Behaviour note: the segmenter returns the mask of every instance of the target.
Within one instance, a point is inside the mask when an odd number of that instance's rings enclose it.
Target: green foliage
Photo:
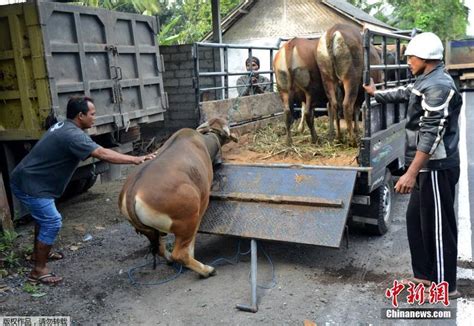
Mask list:
[[[160,33],[158,38],[161,45],[184,44],[199,41],[212,30],[211,0],[178,0],[174,1],[166,0],[83,0],[74,2],[80,5],[105,8],[105,9],[136,13],[148,15],[158,15],[161,26]],[[221,19],[223,17],[239,4],[241,0],[220,0]]]
[[[14,246],[14,242],[18,235],[15,231],[11,231],[5,230],[0,236],[0,253],[4,253],[8,252],[12,250]]]
[[[12,267],[19,266],[19,258],[15,252],[14,251],[10,251],[4,256],[3,260],[6,267]]]
[[[34,249],[33,245],[29,244],[24,246],[23,245],[22,250],[25,255],[31,255],[33,253],[33,249]]]
[[[74,1],[76,4],[81,5],[93,7],[98,7],[110,10],[113,10],[125,12],[129,12],[148,15],[154,15],[160,13],[161,6],[165,5],[166,1],[150,0],[83,0],[81,1]]]
[[[212,14],[211,1],[207,0],[178,0],[168,7],[169,14],[160,15],[162,26],[160,34],[160,44],[187,44],[199,41],[212,30]],[[220,3],[221,19],[239,4],[241,0],[221,0]]]
[[[468,16],[468,12],[463,0],[413,0],[409,1],[399,0],[386,0],[389,4],[396,8],[392,17],[393,22],[399,27],[403,29],[416,27],[424,31],[430,31],[435,33],[443,40],[459,38],[465,36]]]
[[[39,284],[37,285],[26,282],[25,282],[23,286],[23,291],[30,294],[36,294],[40,293],[41,286]]]
[[[468,10],[464,4],[464,0],[379,0],[369,5],[366,0],[350,0],[351,3],[368,12],[376,18],[388,24],[403,30],[409,30],[415,28],[436,33],[442,40],[448,40],[460,38],[466,35],[466,30],[468,22]]]

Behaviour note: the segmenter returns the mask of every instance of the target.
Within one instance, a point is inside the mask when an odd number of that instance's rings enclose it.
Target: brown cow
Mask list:
[[[356,136],[358,132],[358,122],[360,107],[364,99],[364,94],[362,86],[363,66],[364,68],[363,55],[363,42],[360,30],[353,26],[341,24],[337,24],[323,34],[320,40],[317,51],[316,58],[321,74],[325,91],[329,101],[328,113],[330,122],[329,131],[331,137],[334,137],[334,119],[336,120],[337,134],[337,138],[341,139],[340,127],[339,120],[337,116],[337,109],[341,102],[337,96],[337,89],[342,84],[344,96],[342,103],[342,107],[350,140],[352,145],[356,146]],[[371,64],[380,64],[380,58],[375,47],[371,46],[370,59]],[[374,71],[371,76],[375,82],[380,82],[382,73],[379,71]],[[354,132],[352,125],[354,120]]]
[[[317,39],[311,40],[299,38],[294,38],[283,45],[276,54],[273,63],[278,88],[284,107],[286,120],[287,140],[287,144],[291,145],[292,142],[290,129],[293,118],[292,116],[294,99],[297,97],[304,99],[302,106],[302,116],[298,129],[301,133],[304,128],[304,119],[310,130],[312,142],[315,143],[317,139],[317,135],[314,126],[314,111],[311,109],[316,106],[325,106],[327,101],[322,84],[321,77],[318,66],[315,59],[315,53],[319,40]]]
[[[166,141],[156,154],[156,158],[139,167],[127,179],[119,197],[119,206],[121,211],[135,228],[137,232],[143,234],[150,240],[152,252],[155,258],[157,253],[168,261],[178,262],[198,273],[204,278],[215,274],[215,269],[194,259],[195,238],[203,215],[207,209],[213,175],[213,163],[220,159],[221,146],[232,140],[237,141],[224,119],[214,118],[200,126],[195,130],[186,128],[178,131]],[[174,233],[175,237],[174,249],[171,254],[166,248],[164,236],[168,233]]]

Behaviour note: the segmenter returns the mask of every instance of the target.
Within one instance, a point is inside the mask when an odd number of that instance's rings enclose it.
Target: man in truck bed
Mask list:
[[[368,86],[364,86],[365,90],[381,103],[408,101],[408,108],[406,130],[406,157],[407,170],[394,187],[396,191],[403,194],[411,193],[406,215],[407,229],[414,277],[411,281],[429,286],[433,282],[438,283],[445,282],[449,283],[449,295],[451,299],[461,296],[456,288],[457,242],[457,230],[454,206],[455,198],[455,187],[458,181],[460,172],[460,163],[458,147],[459,137],[458,119],[462,103],[462,99],[451,77],[444,71],[443,56],[443,46],[441,40],[434,33],[423,33],[414,37],[409,43],[405,53],[408,57],[408,64],[413,74],[417,76],[415,83],[404,87],[380,91],[376,91],[373,82]]]
[[[107,162],[119,164],[140,164],[153,158],[154,154],[138,157],[119,153],[102,147],[95,143],[84,131],[94,124],[96,110],[92,99],[87,97],[72,97],[67,104],[67,120],[53,125],[43,136],[24,159],[17,166],[13,171],[11,177],[11,189],[15,196],[27,207],[36,223],[35,230],[34,250],[31,258],[34,263],[34,267],[28,278],[29,282],[53,285],[62,281],[62,277],[57,276],[48,269],[47,265],[48,258],[53,258],[51,248],[62,225],[62,218],[55,205],[55,199],[61,196],[79,163],[91,156]]]

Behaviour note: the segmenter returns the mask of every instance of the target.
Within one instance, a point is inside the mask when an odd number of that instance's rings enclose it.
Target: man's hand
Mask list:
[[[134,162],[135,165],[138,165],[144,163],[146,161],[154,159],[156,156],[156,154],[154,153],[150,153],[152,154],[149,154],[142,156],[135,157],[136,160]]]
[[[404,175],[402,175],[398,181],[395,186],[395,191],[399,193],[404,194],[411,193],[416,183],[416,179],[419,172],[426,164],[429,160],[430,154],[425,153],[420,151],[416,151],[415,157],[413,161]]]
[[[376,90],[374,82],[372,78],[370,78],[370,84],[368,85],[362,85],[364,89],[369,95],[374,96],[375,90]]]
[[[414,176],[411,172],[407,171],[404,175],[402,175],[396,184],[394,188],[397,193],[406,194],[411,193],[416,183],[416,173]]]
[[[252,85],[258,83],[258,78],[256,76],[252,76],[251,79],[251,83]]]

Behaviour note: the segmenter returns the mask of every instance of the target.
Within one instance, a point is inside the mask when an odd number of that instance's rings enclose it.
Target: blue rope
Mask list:
[[[243,253],[241,253],[241,240],[239,239],[237,246],[237,250],[236,254],[232,257],[228,258],[220,258],[216,259],[207,265],[209,265],[215,267],[218,265],[220,265],[225,262],[231,264],[231,265],[235,265],[240,262],[240,257],[246,255],[250,253],[251,249]]]
[[[274,265],[269,255],[266,251],[261,243],[258,243],[258,247],[261,249],[268,261],[271,267],[272,273],[272,279],[269,285],[258,285],[257,283],[257,287],[263,289],[271,289],[275,287],[277,283],[275,275],[275,270]],[[251,276],[249,272],[249,282],[250,280],[250,276]]]
[[[176,272],[175,274],[169,277],[159,281],[155,282],[151,282],[145,283],[136,281],[133,276],[133,273],[137,270],[141,269],[146,266],[151,265],[154,263],[152,262],[148,262],[144,264],[136,267],[131,268],[128,272],[128,276],[131,283],[131,284],[135,286],[140,285],[147,285],[145,286],[154,285],[159,285],[164,284],[173,280],[179,277],[183,272],[183,267],[181,264],[173,263],[173,267],[175,268]]]
[[[182,264],[173,263],[173,267],[175,268],[176,272],[175,274],[169,277],[159,281],[155,282],[151,282],[145,283],[136,281],[133,275],[134,272],[147,266],[153,264],[153,262],[147,262],[147,263],[134,267],[130,268],[128,272],[128,277],[132,285],[136,286],[139,285],[143,285],[147,286],[154,285],[159,285],[167,283],[178,278],[184,272]],[[239,240],[237,246],[237,251],[235,255],[229,258],[218,258],[207,265],[215,267],[224,263],[235,265],[240,262],[240,257],[247,255],[252,251],[249,249],[245,252],[241,252],[241,240]],[[258,245],[264,254],[271,267],[272,273],[272,279],[269,285],[257,285],[258,288],[265,289],[271,289],[275,287],[277,283],[276,281],[274,265],[271,258],[260,243]],[[249,274],[249,280],[250,278],[250,272]]]

